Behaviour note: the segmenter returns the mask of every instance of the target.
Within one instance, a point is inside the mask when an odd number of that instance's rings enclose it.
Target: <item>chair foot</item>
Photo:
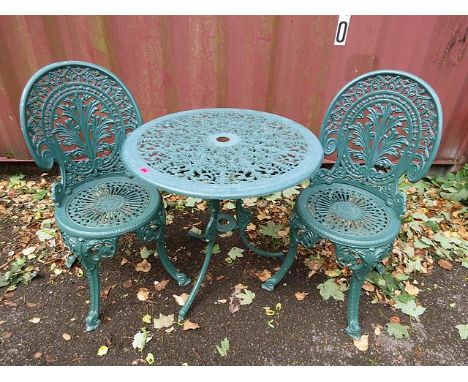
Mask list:
[[[267,280],[267,281],[262,284],[261,285],[262,289],[267,290],[265,291],[270,291],[270,292],[274,291],[276,285],[274,281],[273,282],[271,278]]]
[[[86,318],[86,331],[89,332],[93,331],[100,325],[101,321],[99,318],[97,313],[95,312],[88,314],[88,316]]]
[[[360,340],[361,338],[361,329],[358,323],[351,323],[346,327],[345,331],[349,336],[356,340]]]
[[[191,282],[191,280],[188,276],[181,272],[177,272],[177,273],[174,278],[176,281],[178,285],[183,287],[189,285]]]

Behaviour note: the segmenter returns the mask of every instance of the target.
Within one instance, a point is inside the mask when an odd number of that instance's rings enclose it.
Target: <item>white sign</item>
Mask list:
[[[348,35],[350,20],[351,15],[340,15],[338,18],[337,29],[336,29],[334,45],[345,45],[347,36]]]

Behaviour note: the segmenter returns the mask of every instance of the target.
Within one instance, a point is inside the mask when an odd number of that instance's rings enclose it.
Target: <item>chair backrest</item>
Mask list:
[[[440,102],[434,90],[424,81],[409,73],[391,70],[382,70],[367,73],[353,80],[343,87],[331,102],[323,121],[320,139],[326,156],[336,153],[336,162],[331,170],[321,170],[314,179],[315,183],[328,182],[341,182],[359,186],[377,194],[400,214],[405,211],[405,199],[403,194],[398,191],[398,180],[404,173],[410,181],[414,182],[422,178],[433,162],[438,149],[441,137],[443,122]]]
[[[51,64],[41,69],[32,76],[22,93],[20,105],[20,120],[22,132],[28,148],[37,165],[46,170],[50,170],[54,162],[59,165],[62,177],[62,184],[55,185],[54,189],[56,201],[60,202],[63,193],[67,193],[77,185],[88,179],[104,174],[113,173],[121,173],[125,171],[120,158],[120,149],[127,133],[133,130],[142,124],[140,112],[135,101],[127,88],[115,75],[103,68],[93,64],[79,61],[65,61]]]

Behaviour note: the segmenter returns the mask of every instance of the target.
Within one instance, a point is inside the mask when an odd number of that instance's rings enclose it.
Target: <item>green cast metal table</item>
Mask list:
[[[179,320],[184,319],[205,277],[217,237],[218,232],[226,232],[238,229],[243,244],[257,254],[269,257],[283,257],[283,253],[268,252],[255,247],[247,238],[245,230],[251,219],[251,213],[242,206],[242,199],[266,195],[289,188],[311,177],[320,166],[323,159],[323,150],[317,137],[303,126],[289,119],[273,114],[253,110],[226,108],[188,110],[168,115],[149,121],[128,135],[122,150],[122,159],[127,170],[140,179],[155,185],[159,190],[208,200],[211,216],[203,234],[191,236],[207,241],[208,245],[202,268],[189,297],[179,313]],[[220,213],[220,200],[236,200],[235,215]]]

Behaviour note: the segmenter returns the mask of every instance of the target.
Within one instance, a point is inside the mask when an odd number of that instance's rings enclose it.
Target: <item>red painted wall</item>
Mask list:
[[[445,120],[442,142],[437,158],[438,163],[462,164],[468,160],[468,117],[466,40],[468,36],[468,16],[352,16],[346,46],[333,45],[337,21],[337,16],[48,16],[1,16],[0,21],[0,158],[30,159],[22,137],[18,120],[18,105],[21,92],[26,82],[37,69],[54,61],[75,59],[93,62],[108,68],[119,76],[132,91],[142,111],[145,121],[170,112],[203,107],[237,107],[264,110],[285,116],[303,124],[317,134],[327,106],[335,94],[347,81],[369,70],[390,68],[409,71],[421,77],[433,86],[441,99]]]

